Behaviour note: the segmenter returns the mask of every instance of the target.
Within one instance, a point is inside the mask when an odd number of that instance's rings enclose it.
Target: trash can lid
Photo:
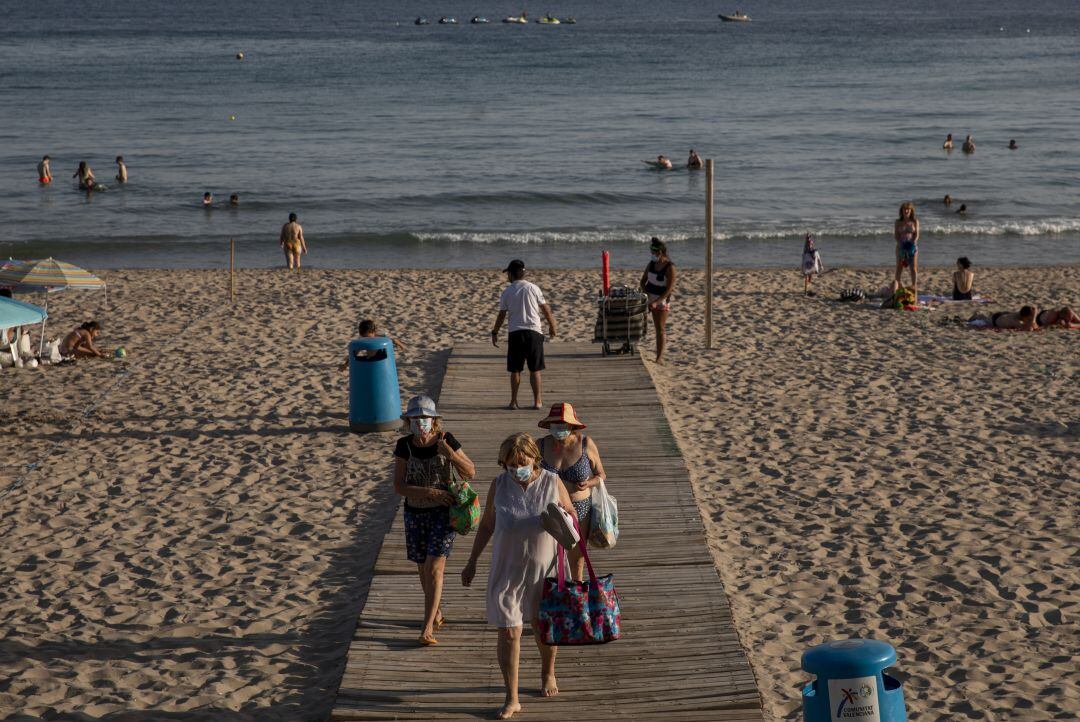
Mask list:
[[[836,678],[866,676],[878,673],[896,662],[896,652],[890,644],[876,640],[849,639],[831,641],[808,650],[802,654],[802,669],[824,678]]]

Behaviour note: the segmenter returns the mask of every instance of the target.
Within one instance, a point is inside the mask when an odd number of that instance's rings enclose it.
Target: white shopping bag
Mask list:
[[[598,485],[592,489],[591,496],[590,543],[597,548],[610,548],[615,546],[619,535],[618,522],[617,500],[607,492],[605,484],[602,480]]]

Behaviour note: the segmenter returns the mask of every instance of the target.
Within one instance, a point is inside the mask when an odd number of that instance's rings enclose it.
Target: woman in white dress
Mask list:
[[[497,713],[497,719],[508,719],[521,709],[518,693],[518,675],[521,637],[524,621],[530,620],[542,660],[542,697],[558,695],[555,671],[556,648],[542,643],[538,630],[537,617],[544,578],[553,570],[556,552],[556,541],[542,526],[541,513],[549,503],[556,502],[570,514],[575,513],[568,494],[556,474],[540,468],[541,454],[533,438],[524,432],[509,437],[500,445],[498,462],[505,469],[491,484],[469,559],[462,571],[462,585],[470,586],[476,573],[476,562],[490,540],[493,548],[486,597],[486,615],[488,623],[499,628],[497,654],[506,689],[505,704]]]

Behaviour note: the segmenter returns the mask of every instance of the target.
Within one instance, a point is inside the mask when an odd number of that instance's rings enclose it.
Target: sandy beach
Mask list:
[[[380,541],[396,505],[388,477],[394,433],[360,436],[347,433],[347,377],[336,370],[359,318],[373,318],[405,345],[397,359],[403,396],[438,393],[444,360],[455,339],[486,340],[503,280],[499,271],[306,270],[298,276],[271,270],[240,271],[238,303],[229,306],[225,271],[151,270],[108,271],[109,308],[100,294],[67,292],[50,299],[50,339],[93,317],[105,324],[101,345],[127,347],[127,361],[92,361],[64,367],[0,371],[5,417],[0,453],[0,717],[84,719],[161,719],[306,720],[326,717]],[[965,329],[948,318],[1035,304],[1080,306],[1080,267],[977,270],[976,289],[996,301],[913,313],[832,302],[842,286],[880,287],[888,269],[837,270],[819,279],[817,297],[805,298],[797,270],[723,271],[716,273],[715,349],[702,351],[703,273],[683,271],[672,312],[667,365],[648,364],[691,473],[713,551],[770,720],[797,718],[803,649],[828,639],[871,635],[896,645],[911,720],[1074,720],[1080,710],[1080,582],[1076,499],[1080,490],[1080,331],[998,332]],[[564,340],[591,340],[598,272],[539,271],[531,275],[551,301]],[[947,293],[950,269],[924,269],[923,288]],[[638,273],[617,272],[616,281],[636,286]],[[450,559],[451,575],[465,560]]]

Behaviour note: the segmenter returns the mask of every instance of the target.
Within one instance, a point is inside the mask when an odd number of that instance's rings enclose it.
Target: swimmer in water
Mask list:
[[[213,201],[211,192],[205,192],[202,201],[202,205],[205,207],[210,207]]]
[[[704,165],[703,161],[699,155],[692,149],[689,152],[689,156],[687,166],[690,169],[701,169]]]
[[[302,227],[298,222],[296,213],[290,213],[288,222],[282,227],[279,237],[279,242],[284,251],[288,268],[300,271],[300,255],[308,253]]]
[[[117,156],[116,158],[117,172],[116,179],[118,183],[126,183],[128,180],[128,172],[122,156]]]
[[[949,133],[943,144],[942,148],[947,151],[951,151],[953,148],[953,137],[951,133]]]
[[[657,161],[657,166],[666,169],[672,169],[673,166],[670,160],[663,155],[659,155]]]
[[[947,207],[952,205],[952,199],[951,195],[947,194],[946,194],[943,200],[943,204]]]
[[[1018,145],[1014,139],[1011,139],[1009,142],[1008,149],[1013,150],[1018,149]]]
[[[229,201],[231,207],[238,207],[239,203],[239,198],[238,194],[231,194]]]
[[[96,185],[96,181],[93,172],[85,161],[80,161],[79,165],[73,177],[78,179],[80,189],[88,191],[92,190]]]
[[[45,155],[39,163],[37,168],[40,184],[46,185],[52,183],[52,175],[50,165],[50,156]]]
[[[968,134],[962,146],[963,153],[969,154],[974,153],[976,148],[972,135]]]
[[[959,208],[956,213],[962,217],[966,217],[967,213],[967,209],[966,204],[961,204]]]

